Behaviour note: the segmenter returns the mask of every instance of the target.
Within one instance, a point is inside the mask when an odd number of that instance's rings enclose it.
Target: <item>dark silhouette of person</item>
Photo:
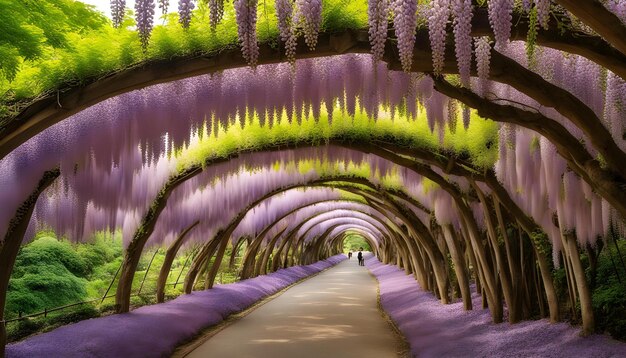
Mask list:
[[[351,250],[350,250],[348,254],[348,259],[351,259],[352,255],[353,254]]]
[[[363,248],[359,248],[359,251],[357,255],[358,260],[358,264],[361,266],[364,266],[364,261],[362,252]]]

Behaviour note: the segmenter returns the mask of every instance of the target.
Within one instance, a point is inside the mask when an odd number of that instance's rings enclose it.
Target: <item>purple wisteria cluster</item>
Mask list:
[[[125,12],[126,0],[111,0],[110,4],[111,8],[111,15],[113,26],[117,29],[121,24],[123,20],[124,14]]]
[[[417,2],[412,0],[394,0],[392,10],[395,14],[394,21],[394,30],[397,40],[399,55],[403,70],[410,73],[412,63],[413,51],[415,40],[415,35],[417,23]]]
[[[491,46],[490,41],[488,37],[479,37],[474,39],[475,47],[475,51],[477,74],[481,84],[478,90],[479,92],[484,94],[486,91],[486,80],[488,79],[489,75],[491,56]]]
[[[494,33],[496,44],[500,49],[506,47],[511,35],[512,16],[514,0],[488,0],[488,15],[490,23]]]
[[[388,20],[390,13],[390,0],[368,0],[368,11],[369,33],[369,40],[372,48],[371,52],[375,60],[380,60],[383,56],[388,33]]]
[[[169,0],[158,0],[157,2],[158,6],[161,11],[162,14],[164,15],[168,13],[169,4]]]
[[[128,313],[115,315],[83,321],[56,329],[7,346],[6,355],[11,358],[42,356],[55,357],[155,357],[170,356],[178,345],[195,337],[201,330],[219,323],[231,315],[247,308],[259,301],[300,280],[333,266],[346,259],[345,255],[337,255],[307,266],[295,266],[269,274],[231,284],[216,286],[212,289],[181,296],[165,303],[141,307]]]
[[[155,11],[155,7],[154,0],[135,0],[135,17],[137,29],[142,47],[142,48],[146,49],[148,45],[150,37],[153,27],[153,22]]]
[[[318,36],[322,20],[322,0],[296,0],[295,4],[294,23],[300,27],[304,35],[305,42],[309,48],[309,49],[314,50],[317,44]]]
[[[461,83],[465,86],[469,88],[472,57],[471,21],[473,16],[472,9],[473,8],[471,0],[452,0],[452,10],[454,18],[453,22],[454,26],[455,50]]]
[[[223,17],[224,13],[224,0],[208,0],[209,12],[209,18],[210,26],[213,30],[220,23]]]
[[[253,66],[257,64],[259,49],[257,39],[256,25],[257,21],[257,0],[235,0],[234,5],[236,13],[236,18],[238,29],[238,37],[241,45],[243,56],[250,65]]]
[[[440,74],[443,70],[445,55],[445,46],[447,34],[446,30],[450,14],[450,0],[432,0],[428,18],[428,24],[430,43],[432,52],[433,70],[435,74]]]
[[[281,40],[285,43],[285,50],[287,58],[291,63],[295,63],[295,56],[297,41],[296,29],[294,23],[294,4],[293,0],[276,0],[275,5],[277,16],[279,32]]]
[[[192,10],[194,9],[195,5],[193,0],[179,0],[178,4],[179,22],[183,28],[188,28],[191,22]]]
[[[367,267],[379,281],[381,306],[395,323],[408,341],[413,356],[426,357],[487,357],[496,355],[502,357],[593,357],[604,358],[626,356],[626,344],[612,340],[606,336],[596,335],[581,337],[578,329],[566,323],[550,324],[547,320],[527,321],[513,325],[505,324],[492,325],[488,309],[481,309],[480,294],[473,293],[473,311],[465,311],[461,302],[444,305],[431,293],[423,290],[412,276],[395,266],[382,264],[374,257],[368,257],[365,262]]]

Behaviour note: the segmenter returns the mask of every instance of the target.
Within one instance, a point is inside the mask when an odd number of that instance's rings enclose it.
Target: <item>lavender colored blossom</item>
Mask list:
[[[110,2],[111,12],[111,16],[114,28],[118,28],[121,24],[125,13],[126,0],[111,0]]]
[[[415,42],[415,34],[417,23],[417,3],[413,0],[394,0],[392,9],[394,14],[394,29],[397,40],[397,44],[400,56],[402,67],[405,72],[410,72],[411,69],[413,50]]]
[[[154,0],[135,0],[135,17],[137,29],[142,47],[144,50],[147,48],[153,27],[153,20],[155,11],[155,7]]]
[[[158,0],[157,2],[158,6],[162,13],[164,15],[168,13],[169,4],[169,0]]]
[[[183,28],[188,28],[190,24],[191,20],[192,10],[194,9],[195,5],[193,0],[179,0],[178,4],[179,22]]]
[[[257,63],[259,47],[258,49],[256,28],[257,18],[257,0],[235,0],[234,5],[236,13],[236,18],[238,29],[238,36],[241,46],[244,59],[245,58],[249,65],[253,66]]]
[[[454,28],[455,50],[461,83],[466,87],[470,87],[470,80],[472,52],[471,22],[473,15],[472,10],[473,6],[471,0],[452,0],[452,7],[454,18]]]
[[[294,22],[300,26],[304,34],[305,41],[310,50],[314,50],[316,46],[322,19],[322,0],[295,0],[295,7]]]
[[[496,42],[496,46],[500,48],[505,48],[510,38],[512,22],[512,15],[514,0],[488,0],[488,15],[491,26],[493,30]]]
[[[376,60],[381,60],[384,53],[385,45],[387,39],[388,27],[388,19],[390,11],[390,0],[368,0],[368,11],[369,33],[369,39],[372,49],[372,54]]]
[[[224,0],[208,0],[209,10],[209,16],[210,26],[213,30],[220,23],[223,17],[224,13]]]
[[[450,0],[432,0],[428,20],[429,35],[432,52],[433,64],[433,69],[435,74],[439,74],[442,72],[445,58],[445,44],[447,35],[446,30],[450,14]]]

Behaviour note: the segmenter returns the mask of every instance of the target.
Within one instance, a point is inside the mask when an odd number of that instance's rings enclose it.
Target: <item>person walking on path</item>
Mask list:
[[[350,250],[348,254],[348,259],[352,259],[351,258],[353,254],[351,250]]]
[[[357,255],[358,260],[358,264],[361,266],[364,266],[363,254],[362,253],[363,248],[359,248],[359,251]]]

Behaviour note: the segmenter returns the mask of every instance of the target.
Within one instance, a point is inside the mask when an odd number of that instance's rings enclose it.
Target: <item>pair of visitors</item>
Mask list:
[[[359,266],[364,266],[364,260],[362,250],[363,250],[362,246],[359,250],[357,255],[358,263]]]
[[[348,252],[348,259],[352,259],[351,258],[353,254],[351,250]]]

